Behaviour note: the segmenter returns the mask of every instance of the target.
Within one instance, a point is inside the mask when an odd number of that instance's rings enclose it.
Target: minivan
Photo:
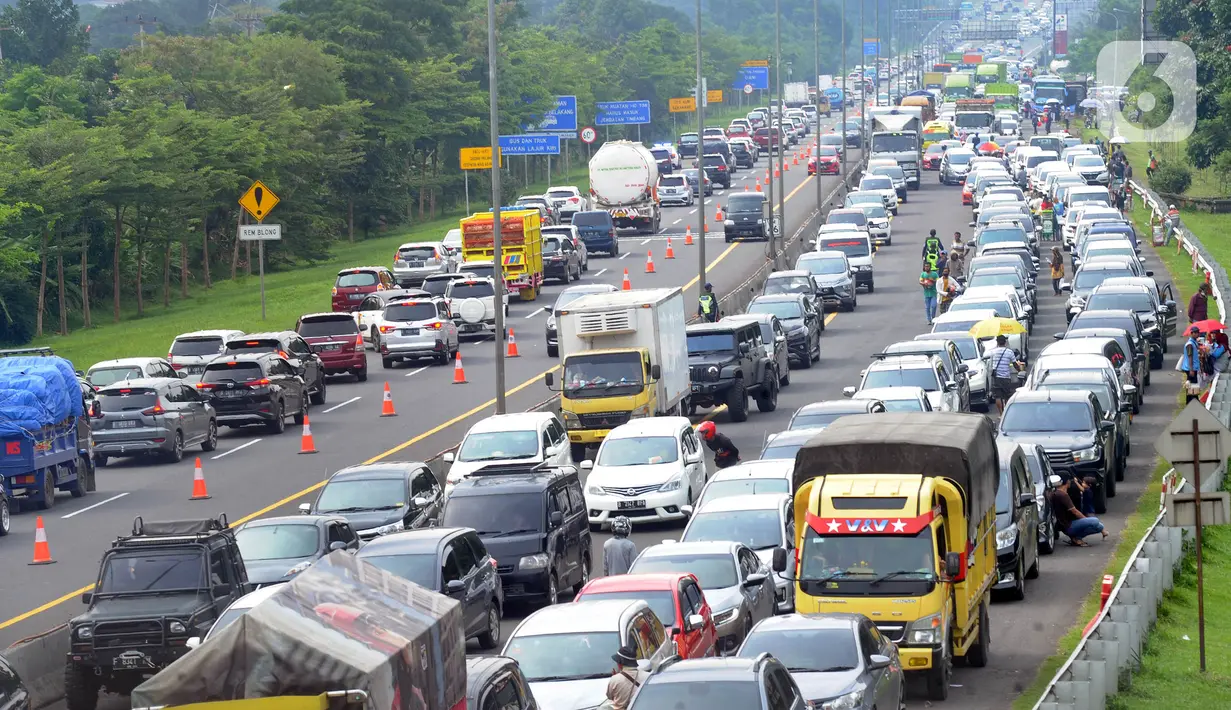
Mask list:
[[[619,253],[617,231],[614,222],[608,212],[601,210],[593,210],[575,213],[572,223],[578,230],[579,236],[589,252],[604,252],[616,257]]]
[[[855,287],[866,287],[868,293],[874,293],[873,250],[869,234],[865,231],[851,231],[838,233],[831,232],[817,236],[816,251],[840,251],[846,254],[851,267],[855,272]]]

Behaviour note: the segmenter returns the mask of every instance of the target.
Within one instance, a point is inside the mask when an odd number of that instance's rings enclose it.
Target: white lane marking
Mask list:
[[[625,259],[632,253],[630,252],[625,252],[618,258],[621,260]]]
[[[680,223],[682,220],[682,218],[676,220],[671,224],[674,226],[676,224]]]
[[[697,208],[695,208],[689,211],[689,213],[690,215],[695,214],[698,212]]]
[[[404,375],[404,377],[410,377],[420,373],[429,368],[425,366],[414,370]]]
[[[639,243],[641,244],[639,245],[644,245],[648,244],[651,240],[652,239],[648,238]]]
[[[101,506],[129,495],[128,491],[119,494],[66,515],[62,515],[62,519],[69,519],[75,516]]]
[[[348,405],[357,401],[362,398],[359,395],[350,399],[340,403],[328,409],[325,410],[321,413],[329,413],[336,410]],[[260,440],[258,439],[249,443],[254,443]]]
[[[595,278],[599,277],[600,276],[606,272],[607,270],[608,269],[604,268],[594,274]]]
[[[220,454],[211,457],[211,460],[216,460],[251,446],[261,441],[261,438],[256,438]],[[326,412],[332,411],[359,398],[357,397],[347,402],[345,402],[325,411]]]
[[[526,319],[529,319],[533,317],[546,310],[546,307],[540,307],[540,308],[523,317]]]

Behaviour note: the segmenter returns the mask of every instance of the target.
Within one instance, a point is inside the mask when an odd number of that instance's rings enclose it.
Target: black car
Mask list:
[[[1034,485],[1022,447],[1010,440],[1002,439],[998,443],[1000,474],[1000,482],[997,489],[996,506],[998,582],[992,588],[1014,600],[1024,600],[1026,593],[1025,579],[1036,579],[1039,573],[1039,559],[1038,540],[1040,521]]]
[[[247,571],[250,583],[256,588],[286,582],[306,569],[315,561],[338,549],[356,551],[361,541],[346,519],[335,515],[306,516],[299,515],[256,519],[239,526],[235,534]]]
[[[516,660],[503,656],[466,656],[466,700],[465,707],[482,709],[497,708],[501,710],[537,710],[538,706],[531,691],[528,681]]]
[[[731,193],[724,209],[724,241],[728,243],[739,238],[767,239],[770,233],[768,209],[768,203],[764,194],[756,192]]]
[[[792,294],[762,295],[753,299],[748,307],[748,313],[767,313],[777,316],[781,322],[786,333],[789,358],[789,362],[804,369],[810,369],[813,363],[820,360],[821,325],[824,317],[821,311],[817,310],[812,300],[802,294]]]
[[[1056,333],[1056,339],[1065,341],[1086,340],[1092,342],[1079,350],[1076,345],[1069,351],[1075,354],[1082,352],[1101,355],[1111,362],[1118,372],[1124,367],[1126,360],[1131,360],[1132,386],[1131,396],[1125,397],[1133,406],[1132,413],[1138,413],[1144,400],[1144,387],[1150,383],[1150,374],[1146,354],[1137,349],[1148,344],[1144,341],[1135,341],[1126,330],[1119,328],[1103,327],[1101,328],[1075,328],[1063,333]],[[1125,392],[1128,392],[1128,386],[1124,386]]]
[[[1106,499],[1115,496],[1115,477],[1113,473],[1114,423],[1107,420],[1097,399],[1092,392],[1026,391],[1018,390],[1006,404],[999,428],[1001,434],[1020,443],[1037,443],[1043,446],[1053,467],[1061,476],[1094,478],[1093,503],[1096,514],[1106,513]]]
[[[730,147],[733,158],[737,167],[750,169],[755,167],[755,158],[747,146],[739,142],[733,142]]]
[[[1137,276],[1130,268],[1116,263],[1100,262],[1095,262],[1084,265],[1075,271],[1072,282],[1061,282],[1062,291],[1070,294],[1066,306],[1066,317],[1071,321],[1076,314],[1085,308],[1086,300],[1095,288],[1110,278],[1131,277]]]
[[[1040,553],[1046,555],[1054,552],[1059,533],[1056,528],[1054,514],[1047,492],[1053,487],[1052,479],[1055,475],[1044,448],[1037,444],[1022,444],[1020,447],[1025,457],[1034,488],[1035,502],[1039,517],[1038,540],[1038,549]]]
[[[285,430],[286,416],[292,416],[295,423],[302,424],[309,407],[309,400],[304,379],[283,357],[273,353],[247,353],[220,357],[207,365],[197,388],[207,395],[216,412],[216,420],[219,425],[234,427],[257,424],[266,426],[271,433],[280,434]]]
[[[1149,366],[1141,380],[1141,384],[1149,385],[1149,369],[1157,369],[1162,367],[1163,354],[1159,343],[1148,338],[1140,319],[1133,310],[1092,310],[1088,308],[1074,315],[1069,324],[1069,329],[1089,329],[1110,328],[1121,329],[1127,332],[1136,352],[1148,353]]]
[[[421,462],[385,462],[347,467],[332,475],[312,504],[300,504],[299,511],[307,515],[335,515],[343,517],[364,541],[390,533],[427,526],[438,511],[442,501],[442,489],[436,476],[426,464]]]
[[[650,151],[656,161],[659,175],[668,175],[672,173],[674,169],[674,163],[670,151],[664,148],[652,148]]]
[[[702,168],[705,174],[710,180],[726,189],[731,188],[732,173],[727,160],[722,154],[714,153],[706,153],[702,159]]]
[[[1042,374],[1032,386],[1034,390],[1069,391],[1089,391],[1094,394],[1102,409],[1104,420],[1115,423],[1114,438],[1115,458],[1113,464],[1116,482],[1123,480],[1130,450],[1131,422],[1130,414],[1133,407],[1130,396],[1122,398],[1117,383],[1110,381],[1110,375],[1100,371],[1084,370],[1055,370]]]
[[[701,141],[697,133],[691,132],[681,134],[677,142],[679,156],[681,160],[685,158],[696,158],[699,145]]]
[[[572,466],[554,467],[544,464],[501,465],[482,467],[455,485],[443,507],[440,522],[443,527],[473,527],[496,562],[506,599],[528,599],[542,601],[549,605],[557,604],[562,589],[580,590],[588,580],[592,567],[590,530],[587,510],[577,470]]]
[[[462,605],[465,625],[465,638],[477,638],[481,647],[487,650],[495,649],[500,643],[503,600],[501,580],[496,570],[495,562],[484,544],[473,529],[449,527],[407,531],[384,536],[367,544],[357,553],[357,557],[425,588],[450,597]]]
[[[229,355],[258,352],[263,353],[275,353],[284,359],[304,381],[306,391],[313,405],[323,405],[326,401],[326,388],[325,367],[318,354],[314,352],[306,340],[294,330],[277,332],[249,334],[227,342],[224,354]]]
[[[796,710],[811,706],[790,672],[784,664],[767,651],[752,658],[708,658],[681,660],[677,657],[667,659],[647,676],[635,695],[628,710],[661,710],[665,708],[694,708],[700,706],[723,708],[767,708],[771,710]],[[703,703],[696,699],[702,688],[709,688],[707,701]],[[767,697],[773,699],[767,705],[763,699]],[[721,694],[721,701],[714,696]]]
[[[698,407],[717,407],[726,403],[731,421],[736,422],[746,421],[748,414],[748,396],[756,397],[759,411],[768,412],[776,410],[779,386],[772,363],[765,353],[760,329],[756,323],[719,322],[703,323],[687,326],[687,341],[691,386],[691,395],[689,399],[689,415],[693,415]]]
[[[235,535],[224,515],[213,519],[145,523],[141,517],[135,518],[131,535],[118,537],[103,557],[94,591],[81,594],[87,611],[68,622],[69,642],[64,688],[67,710],[95,710],[100,691],[126,695],[147,679],[188,652],[188,638],[203,637],[224,609],[251,590]]]
[[[1157,295],[1147,288],[1133,285],[1102,284],[1093,291],[1085,304],[1084,310],[1130,310],[1136,313],[1141,323],[1144,335],[1151,343],[1150,369],[1160,369],[1163,364],[1163,356],[1168,350],[1167,338],[1177,333],[1177,304],[1173,301],[1159,302]]]
[[[809,271],[802,269],[792,269],[772,272],[767,278],[762,290],[762,295],[793,294],[801,294],[808,298],[817,312],[823,312],[824,302],[821,287],[817,285],[817,281]],[[825,331],[824,317],[820,319],[820,331]]]
[[[7,710],[31,710],[31,698],[30,693],[17,673],[8,660],[0,656],[0,706]]]
[[[582,271],[580,254],[575,248],[571,239],[555,235],[543,237],[543,258],[544,278],[555,278],[565,285],[575,280],[580,280]]]

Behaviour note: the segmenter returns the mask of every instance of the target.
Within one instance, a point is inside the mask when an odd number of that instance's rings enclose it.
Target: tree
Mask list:
[[[82,26],[76,5],[70,0],[17,0],[16,4],[0,11],[0,24],[14,28],[11,38],[5,37],[5,48],[6,60],[46,67],[72,60],[85,51],[89,43],[88,36]]]

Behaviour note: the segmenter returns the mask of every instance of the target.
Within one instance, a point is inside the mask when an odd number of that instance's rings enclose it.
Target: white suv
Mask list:
[[[589,471],[586,481],[585,494],[590,524],[604,526],[620,514],[635,517],[637,523],[687,519],[686,509],[705,486],[706,463],[700,440],[687,417],[651,417],[631,421],[615,428],[605,438],[594,461],[582,461],[581,468]]]
[[[574,466],[566,431],[557,416],[549,412],[523,412],[490,416],[473,425],[461,442],[456,453],[449,452],[442,455],[442,462],[450,466],[446,476],[446,495],[456,483],[478,470],[491,465],[517,465],[545,463],[549,466]]]
[[[495,324],[496,310],[494,281],[490,278],[477,277],[451,281],[445,289],[444,298],[457,325],[459,335],[469,335],[495,333]],[[508,314],[508,293],[503,298],[504,313]]]
[[[713,500],[731,496],[759,494],[792,493],[794,460],[771,459],[749,461],[716,471],[706,484],[698,499],[697,506],[701,507]],[[691,515],[691,509],[685,511]]]

